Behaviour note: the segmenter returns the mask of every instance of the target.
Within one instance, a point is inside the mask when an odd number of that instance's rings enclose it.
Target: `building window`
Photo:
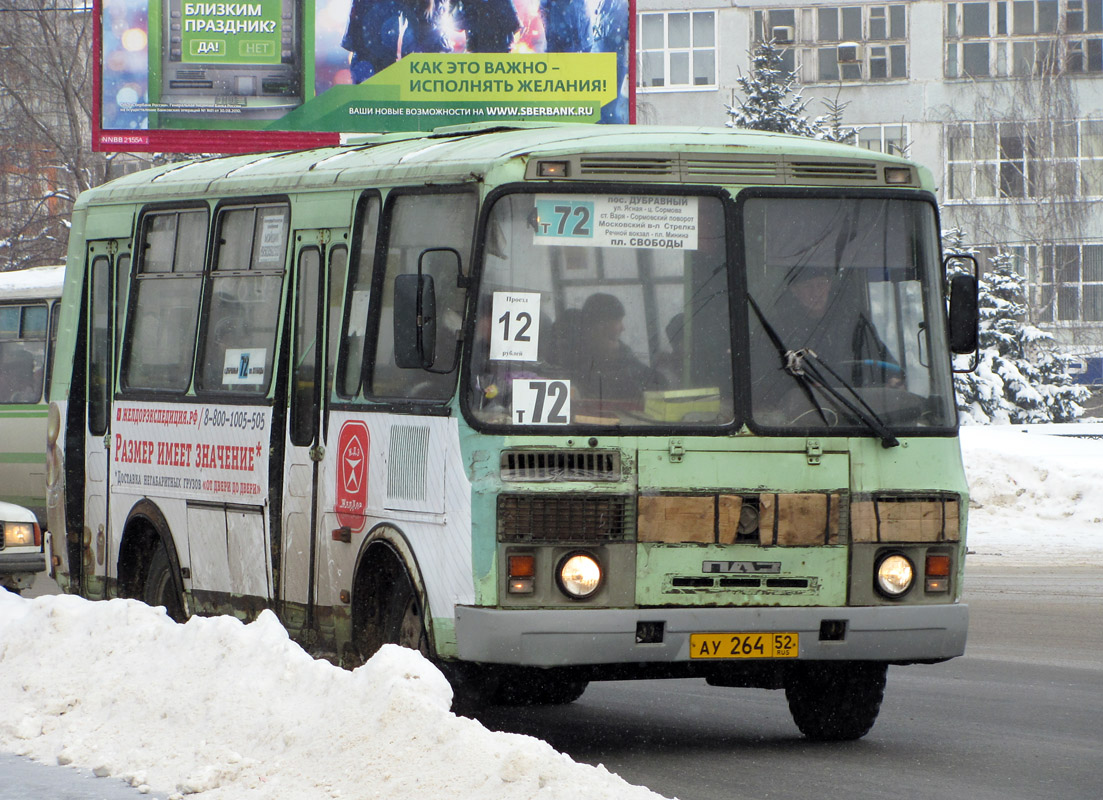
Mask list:
[[[793,9],[761,9],[753,12],[754,38],[756,42],[771,40],[784,48],[784,68],[799,73],[805,82],[884,80],[907,78],[907,8],[904,3],[891,4]]]
[[[901,156],[907,156],[908,140],[908,125],[865,125],[860,127],[858,134],[858,146],[872,151]]]
[[[717,85],[716,16],[715,11],[671,12],[645,13],[639,14],[639,86],[643,89],[715,89]]]
[[[1009,253],[1018,272],[1027,279],[1031,322],[1045,324],[1103,323],[1103,244],[1097,243],[1050,244],[992,245],[978,247],[980,257],[989,260],[999,252]]]
[[[980,0],[971,2],[951,2],[946,4],[945,32],[946,42],[945,76],[949,78],[1018,77],[1065,72],[1103,72],[1103,0]]]
[[[999,122],[991,123],[956,123],[945,127],[946,177],[946,197],[948,202],[978,199],[1060,197],[1103,198],[1103,121],[1080,121]]]

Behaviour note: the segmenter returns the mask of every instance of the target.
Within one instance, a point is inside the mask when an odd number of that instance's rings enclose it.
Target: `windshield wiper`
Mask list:
[[[756,302],[748,293],[747,298],[769,338],[782,358],[784,371],[796,379],[826,425],[828,424],[822,407],[815,398],[813,389],[817,389],[834,400],[879,437],[884,448],[899,446],[899,441],[853,386],[844,379],[811,349],[792,350],[787,347],[765,316]],[[857,402],[853,402],[828,382],[820,371],[820,366],[852,395]]]

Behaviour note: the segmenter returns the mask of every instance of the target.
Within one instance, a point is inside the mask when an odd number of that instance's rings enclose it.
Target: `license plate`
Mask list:
[[[799,648],[799,634],[795,632],[735,632],[733,633],[699,633],[690,635],[690,657],[696,659],[745,659],[768,658],[797,658]]]

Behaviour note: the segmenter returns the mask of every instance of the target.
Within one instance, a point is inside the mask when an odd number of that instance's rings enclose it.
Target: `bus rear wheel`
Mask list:
[[[805,662],[793,665],[786,679],[785,692],[791,714],[799,730],[808,738],[819,741],[846,741],[859,739],[871,729],[877,718],[883,697],[887,672],[887,664],[870,662]]]
[[[178,622],[183,622],[186,618],[183,602],[176,581],[172,564],[167,549],[163,543],[157,543],[149,562],[143,587],[142,600],[150,606],[164,606],[169,617]]]

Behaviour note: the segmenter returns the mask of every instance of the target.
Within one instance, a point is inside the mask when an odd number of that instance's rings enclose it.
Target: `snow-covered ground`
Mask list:
[[[995,563],[1019,564],[1044,563],[1103,565],[1103,424],[1080,423],[1068,425],[999,426],[968,426],[961,429],[962,449],[971,491],[969,525],[970,563],[989,565]]]
[[[248,626],[229,618],[195,619],[177,626],[160,611],[134,601],[87,602],[76,597],[46,596],[27,601],[0,590],[0,749],[52,764],[73,764],[127,780],[144,791],[209,800],[312,800],[316,798],[430,798],[627,800],[659,797],[600,768],[579,764],[535,738],[487,730],[477,722],[449,713],[450,689],[440,673],[416,653],[389,645],[362,668],[350,673],[309,657],[291,641],[270,611]],[[1080,429],[1062,428],[972,427],[962,430],[966,467],[972,484],[971,549],[977,563],[1103,563],[1103,441],[1052,436]]]

